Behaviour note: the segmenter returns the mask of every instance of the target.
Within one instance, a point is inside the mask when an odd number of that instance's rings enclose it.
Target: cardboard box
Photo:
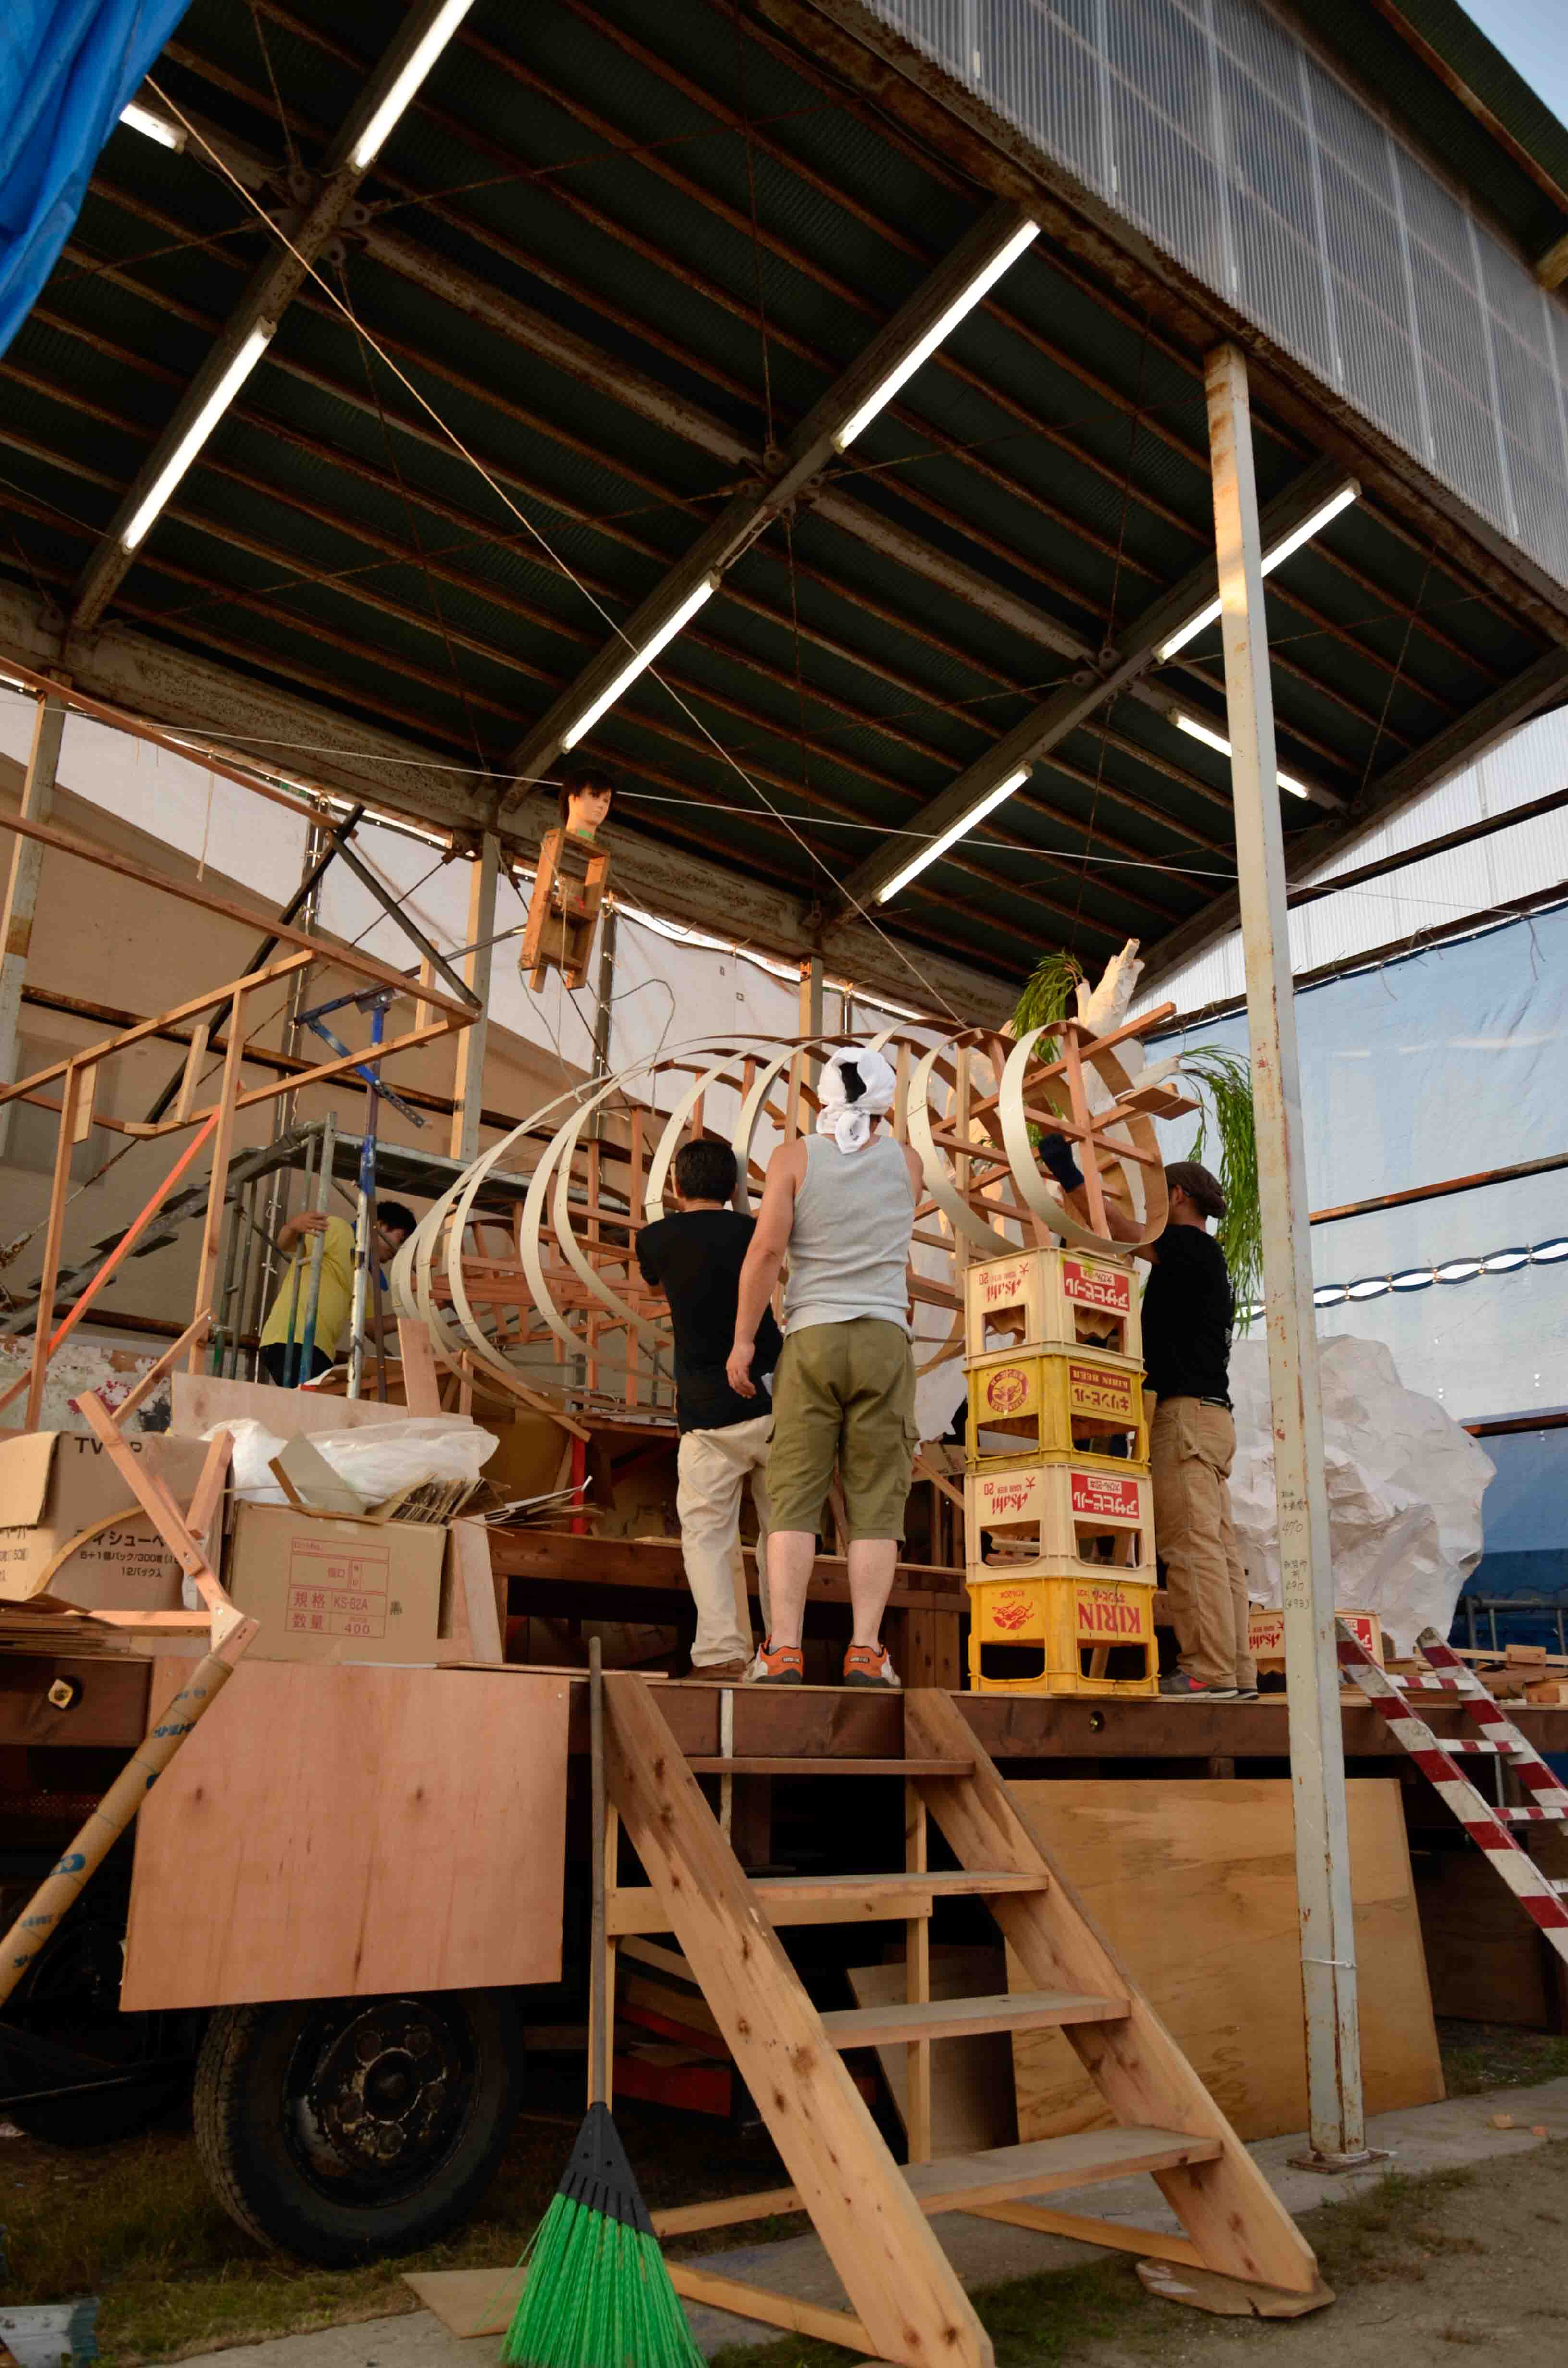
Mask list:
[[[286,1508],[241,1504],[236,1508],[224,1582],[237,1608],[262,1623],[248,1657],[424,1665],[435,1662],[442,1575],[448,1535],[447,1525],[334,1520]]]
[[[179,1609],[181,1573],[103,1446],[94,1438],[73,1432],[28,1432],[0,1441],[0,1600],[25,1600],[44,1589],[45,1575],[57,1553],[80,1532],[107,1519],[110,1523],[65,1563],[48,1585],[49,1593],[79,1608]],[[187,1507],[208,1451],[199,1437],[128,1435],[125,1444],[167,1486],[181,1507]]]
[[[1251,1653],[1259,1669],[1284,1671],[1286,1662],[1284,1612],[1254,1605],[1249,1609],[1249,1641]],[[1380,1619],[1378,1614],[1340,1609],[1336,1613],[1381,1668],[1385,1656]],[[1342,1684],[1353,1682],[1342,1673]]]

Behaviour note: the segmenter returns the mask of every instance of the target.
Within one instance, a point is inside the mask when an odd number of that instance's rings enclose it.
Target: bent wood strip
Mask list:
[[[1162,2170],[1156,2181],[1210,2269],[1252,2282],[1305,2294],[1317,2283],[1316,2259],[1215,2102],[1019,1816],[998,1772],[948,1695],[922,1688],[905,1694],[905,1746],[918,1756],[957,1755],[967,1746],[975,1751],[976,1771],[970,1781],[918,1780],[928,1807],[960,1859],[1051,1873],[1051,1887],[1040,1894],[997,1897],[992,1911],[1036,1987],[1126,1995],[1130,2011],[1123,2021],[1082,2025],[1069,2031],[1070,2042],[1119,2120],[1211,2135],[1221,2142],[1219,2157],[1199,2168]]]
[[[868,2350],[911,2368],[994,2368],[993,2347],[952,2267],[929,2230],[783,1950],[753,1886],[747,1884],[647,1687],[632,1676],[607,1677],[609,1790],[615,1805],[759,2110],[867,2333]]]

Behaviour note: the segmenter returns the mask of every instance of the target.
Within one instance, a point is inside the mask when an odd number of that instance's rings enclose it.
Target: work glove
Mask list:
[[[1076,1190],[1083,1187],[1085,1179],[1066,1139],[1056,1133],[1042,1133],[1038,1146],[1040,1161],[1055,1180],[1066,1190]]]

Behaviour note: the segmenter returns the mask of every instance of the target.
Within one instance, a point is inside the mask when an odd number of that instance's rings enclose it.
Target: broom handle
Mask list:
[[[605,1782],[601,1640],[596,1635],[590,1639],[590,1712],[592,1865],[590,2014],[593,2040],[589,2067],[589,2104],[608,2100],[609,2051],[606,1950]]]

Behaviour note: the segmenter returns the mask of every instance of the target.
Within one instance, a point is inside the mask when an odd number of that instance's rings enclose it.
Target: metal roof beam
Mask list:
[[[365,133],[441,12],[444,0],[415,0],[325,152],[315,180],[315,191],[288,245],[270,245],[83,570],[75,592],[70,629],[76,635],[96,627],[137,555],[123,540],[129,527],[184,439],[259,330],[276,324],[306,279],[309,267],[342,224],[375,157],[359,165],[353,159]]]
[[[1108,665],[1090,680],[1062,685],[905,825],[936,838],[975,808],[1009,776],[1047,754],[1108,701],[1135,687],[1170,635],[1218,594],[1217,561],[1210,552],[1174,586],[1142,611],[1113,648]],[[1314,463],[1262,512],[1261,525],[1265,544],[1279,541],[1312,516],[1344,476],[1332,462]],[[846,899],[863,900],[873,896],[904,860],[908,850],[891,841],[880,846],[849,874],[843,887]],[[1313,791],[1315,802],[1336,810],[1344,802],[1334,792],[1319,787]],[[1167,703],[1156,694],[1145,702],[1161,709]]]
[[[999,202],[987,211],[808,413],[759,488],[736,495],[682,559],[675,564],[513,752],[512,769],[526,776],[541,772],[555,759],[573,726],[624,672],[630,656],[647,646],[687,604],[701,598],[761,534],[810,489],[838,455],[873,396],[936,331],[961,297],[1031,224],[1023,210]]]

